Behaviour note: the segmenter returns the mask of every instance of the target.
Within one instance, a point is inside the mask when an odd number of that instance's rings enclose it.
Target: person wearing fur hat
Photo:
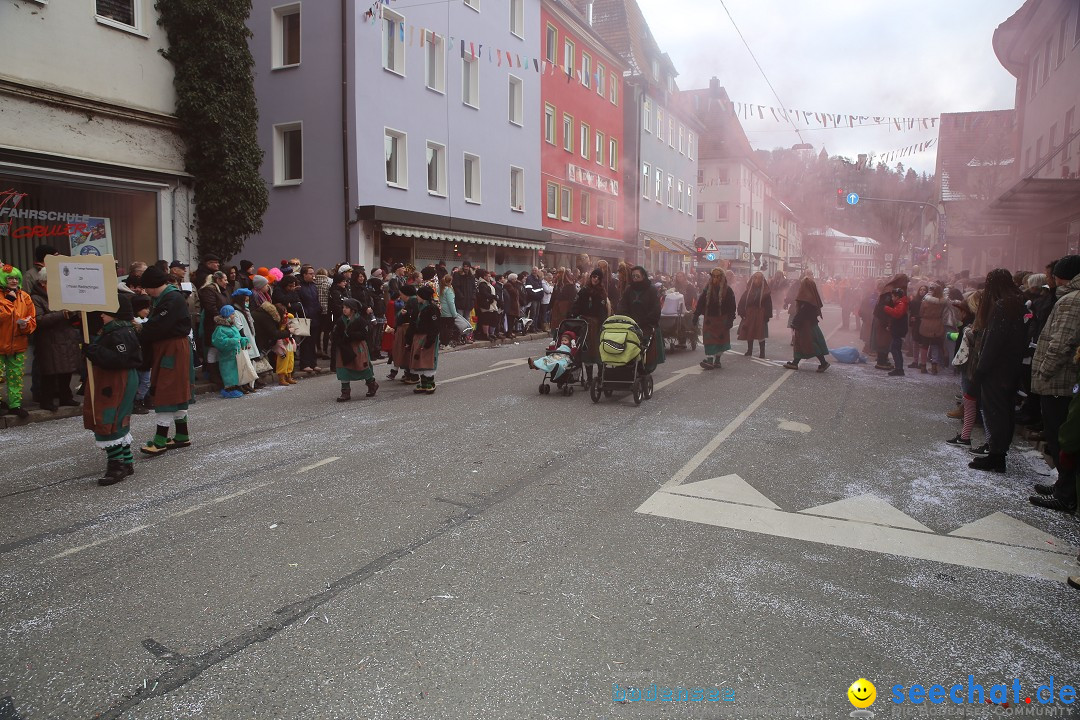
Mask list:
[[[189,334],[192,328],[188,305],[181,292],[168,282],[166,274],[152,266],[143,274],[140,283],[153,302],[151,313],[140,332],[144,365],[149,364],[151,372],[151,385],[148,397],[153,404],[156,416],[156,431],[154,437],[139,449],[142,453],[153,456],[169,450],[191,446],[188,422],[188,410],[192,397],[194,370]],[[175,435],[169,439],[170,427],[175,423]]]
[[[220,393],[223,398],[233,399],[241,397],[244,393],[240,389],[240,385],[236,355],[249,344],[248,338],[242,335],[234,319],[236,314],[235,308],[231,305],[224,305],[214,319],[215,328],[211,338],[211,342],[218,352],[219,366],[224,386]]]
[[[721,268],[714,268],[710,273],[710,279],[697,300],[693,317],[695,332],[698,318],[703,317],[702,325],[705,359],[699,363],[701,367],[707,370],[721,369],[720,356],[731,348],[730,332],[738,308],[733,290],[729,285],[726,273]]]
[[[107,486],[119,482],[134,473],[134,461],[131,447],[130,420],[139,383],[137,368],[141,367],[143,360],[140,343],[133,324],[134,317],[131,296],[121,292],[118,297],[119,307],[114,313],[102,312],[101,317],[104,324],[100,333],[83,349],[83,353],[90,363],[94,392],[84,405],[84,427],[93,431],[95,444],[105,451],[107,460],[106,471],[98,481],[98,485]]]
[[[30,337],[36,329],[36,310],[30,295],[20,288],[23,279],[20,270],[10,265],[2,265],[0,269],[0,374],[6,378],[7,392],[7,412],[25,420],[29,414],[22,406],[22,400],[25,366],[25,359]]]
[[[419,375],[419,383],[413,392],[431,394],[435,392],[435,376],[438,362],[440,309],[435,300],[435,291],[430,285],[425,284],[417,290],[418,305],[409,345],[410,349],[410,371]]]
[[[793,339],[793,360],[783,364],[786,369],[797,370],[801,359],[816,357],[819,361],[818,372],[825,372],[830,366],[825,357],[829,351],[824,337],[820,329],[818,320],[821,316],[823,304],[816,284],[812,277],[804,277],[801,281],[795,297],[796,309],[792,319]]]
[[[399,370],[404,371],[400,382],[408,384],[415,384],[419,382],[420,377],[410,370],[412,326],[415,321],[419,307],[416,288],[409,284],[400,285],[400,294],[404,304],[400,311],[396,314],[394,329],[394,342],[391,356],[388,362],[390,369],[388,376],[391,380],[395,378]]]
[[[364,381],[367,386],[366,397],[374,397],[380,385],[374,380],[374,374],[367,346],[369,333],[368,328],[370,315],[357,299],[347,298],[343,302],[341,315],[335,325],[332,333],[331,356],[332,366],[341,385],[341,393],[336,402],[346,402],[351,400],[351,381]]]

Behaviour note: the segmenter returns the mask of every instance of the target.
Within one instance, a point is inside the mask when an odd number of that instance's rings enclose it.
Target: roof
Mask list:
[[[661,51],[636,0],[592,0],[593,26],[604,40],[621,55],[628,65],[630,74],[644,76],[652,80],[651,67],[654,58],[670,73],[677,75],[674,65],[666,54]],[[568,0],[584,15],[588,0]]]
[[[617,62],[621,62],[625,68],[625,61],[619,49],[612,46],[598,31],[594,25],[590,25],[587,19],[586,10],[581,6],[585,4],[582,0],[544,0],[550,5],[549,9],[554,12],[563,14],[561,19],[572,21],[581,32],[588,34],[590,40],[610,55]]]
[[[753,150],[739,120],[731,110],[732,105],[724,87],[716,86],[708,89],[688,90],[681,92],[682,101],[691,107],[706,129],[699,140],[698,159],[716,159],[739,158],[753,160]]]
[[[849,235],[830,227],[822,229],[812,229],[805,231],[804,237],[825,237],[832,238],[836,240],[847,241],[856,244],[879,246],[882,244],[870,237]]]

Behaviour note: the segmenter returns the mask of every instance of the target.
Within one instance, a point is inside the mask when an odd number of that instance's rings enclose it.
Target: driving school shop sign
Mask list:
[[[40,243],[56,244],[57,238],[65,238],[72,255],[112,255],[113,248],[110,218],[94,217],[82,213],[40,209],[36,210],[19,207],[28,194],[9,189],[0,191],[0,237],[16,240],[32,239]]]

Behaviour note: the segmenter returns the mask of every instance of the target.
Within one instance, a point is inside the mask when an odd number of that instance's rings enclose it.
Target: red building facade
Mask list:
[[[628,155],[624,147],[623,90],[624,61],[599,38],[586,19],[567,3],[557,0],[544,0],[541,7],[541,56],[548,65],[541,84],[541,149],[543,226],[553,234],[543,259],[546,267],[574,267],[577,254],[587,253],[594,261],[601,258],[616,261],[626,257],[626,232],[622,180]]]

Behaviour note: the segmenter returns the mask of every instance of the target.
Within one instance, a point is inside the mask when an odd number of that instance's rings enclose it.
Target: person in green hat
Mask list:
[[[36,313],[35,306],[29,294],[20,288],[23,278],[20,270],[10,265],[0,265],[0,375],[6,379],[8,412],[24,420],[30,415],[22,406],[25,360],[30,337],[36,328]]]
[[[366,313],[360,301],[347,297],[342,303],[341,314],[336,321],[332,332],[331,347],[332,366],[341,385],[341,393],[336,402],[346,402],[351,400],[351,381],[365,381],[367,386],[367,398],[375,395],[379,386],[375,380],[367,345],[370,315]]]

